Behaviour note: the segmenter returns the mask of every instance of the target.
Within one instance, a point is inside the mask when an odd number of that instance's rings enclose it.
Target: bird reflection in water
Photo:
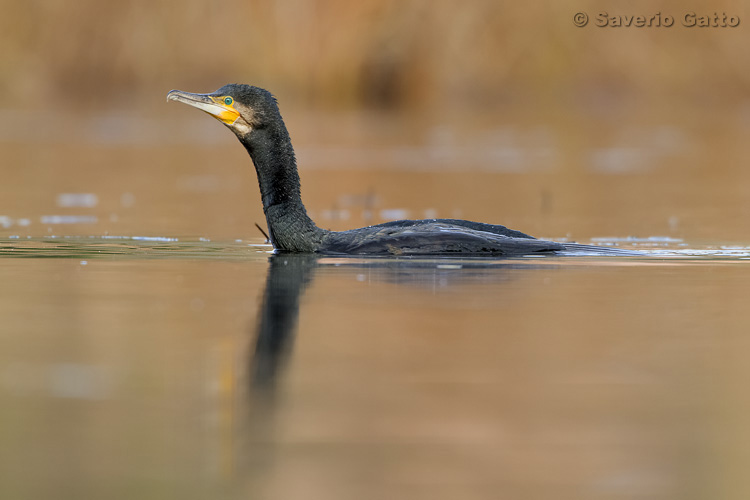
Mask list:
[[[288,361],[296,335],[301,297],[313,280],[317,269],[334,266],[356,279],[366,270],[369,279],[377,282],[425,288],[456,286],[490,282],[496,284],[514,279],[518,274],[510,274],[509,270],[549,268],[556,266],[556,257],[505,259],[436,259],[329,257],[312,254],[281,253],[270,256],[268,272],[262,303],[258,316],[256,341],[250,357],[250,389],[255,394],[271,394],[275,388],[279,377]]]
[[[543,268],[552,269],[559,266],[557,256],[531,259],[437,259],[328,257],[312,254],[281,254],[270,255],[266,284],[256,326],[256,338],[249,354],[247,404],[237,409],[244,415],[232,446],[231,464],[236,479],[244,492],[250,491],[261,497],[283,466],[284,460],[297,455],[282,444],[288,436],[287,404],[296,397],[282,383],[284,374],[290,366],[291,356],[298,328],[309,331],[304,325],[298,325],[302,296],[317,277],[329,278],[329,271],[338,276],[365,283],[388,284],[396,288],[415,288],[433,291],[486,283],[515,285],[516,280],[530,275],[526,271]],[[314,325],[318,331],[327,325]],[[507,293],[516,293],[514,285]]]
[[[264,295],[259,315],[260,320],[257,331],[257,337],[250,367],[251,387],[254,392],[266,392],[274,388],[279,373],[287,361],[293,342],[299,314],[300,297],[311,281],[314,270],[317,266],[319,257],[313,254],[274,254],[269,259],[269,266]]]

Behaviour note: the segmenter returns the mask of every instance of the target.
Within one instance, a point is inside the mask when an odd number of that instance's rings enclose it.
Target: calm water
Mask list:
[[[750,463],[750,400],[742,382],[750,375],[749,241],[750,173],[746,121],[720,119],[698,123],[594,119],[589,123],[572,113],[534,123],[515,117],[489,117],[483,130],[386,118],[286,115],[299,153],[304,198],[311,214],[323,228],[342,229],[399,217],[458,217],[506,224],[534,235],[643,250],[644,257],[553,257],[500,260],[348,259],[272,256],[253,223],[264,223],[255,177],[245,152],[224,129],[207,118],[168,107],[161,122],[131,115],[47,116],[43,125],[20,114],[0,113],[0,384],[0,497],[11,499],[399,499],[592,498],[745,499],[750,493],[745,477]]]
[[[3,498],[334,498],[742,498],[749,492],[744,477],[750,458],[749,400],[742,381],[748,376],[750,248],[696,248],[678,242],[644,241],[619,244],[648,251],[648,256],[628,258],[410,259],[361,259],[271,255],[261,242],[112,238],[6,239],[0,241],[0,486]]]

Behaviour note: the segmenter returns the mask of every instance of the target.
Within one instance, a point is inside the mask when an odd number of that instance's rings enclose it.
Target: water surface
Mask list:
[[[750,446],[745,389],[750,318],[745,293],[750,276],[748,248],[707,248],[666,241],[608,242],[649,252],[645,257],[560,257],[497,259],[320,258],[271,254],[261,240],[222,242],[172,238],[57,238],[0,240],[0,488],[6,498],[552,498],[740,498],[747,493],[744,478]]]

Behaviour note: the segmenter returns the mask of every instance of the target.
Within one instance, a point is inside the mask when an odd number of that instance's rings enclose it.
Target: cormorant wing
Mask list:
[[[373,227],[383,228],[388,227],[410,227],[436,223],[453,226],[457,226],[477,231],[518,238],[537,239],[529,235],[519,231],[507,228],[506,226],[501,225],[476,222],[458,219],[424,219],[420,220],[399,220],[383,223]]]
[[[515,237],[472,229],[467,227],[442,222],[420,221],[419,224],[402,225],[387,224],[329,234],[319,251],[320,253],[343,254],[396,255],[449,255],[453,254],[472,255],[521,255],[533,253],[558,251],[564,248],[561,244],[527,237]]]

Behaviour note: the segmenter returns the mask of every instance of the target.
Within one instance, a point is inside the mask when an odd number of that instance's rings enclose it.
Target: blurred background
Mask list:
[[[747,390],[750,317],[746,301],[750,217],[750,40],[746,1],[388,0],[170,1],[0,0],[0,256],[0,498],[152,498],[492,499],[497,498],[747,498],[750,443]],[[260,85],[276,94],[297,152],[304,202],[320,227],[344,229],[400,218],[456,217],[504,224],[536,236],[579,240],[645,238],[648,245],[736,251],[735,259],[708,252],[706,259],[533,259],[501,261],[320,260],[294,264],[270,255],[255,224],[265,225],[255,174],[247,154],[226,127],[204,114],[165,99],[169,89],[208,93],[231,81]],[[278,369],[266,393],[253,387],[251,375],[273,364],[262,356],[262,318],[277,318],[290,330],[268,342]],[[602,16],[672,16],[672,27],[598,27]],[[681,19],[688,13],[738,17],[737,27],[684,27]],[[575,26],[580,13],[588,14],[588,26]]]
[[[501,223],[547,237],[639,236],[666,235],[703,240],[743,241],[750,209],[747,133],[750,126],[748,36],[744,2],[600,1],[518,3],[501,1],[365,0],[358,2],[331,0],[128,2],[0,0],[0,148],[3,158],[0,194],[0,231],[7,235],[98,234],[196,235],[216,238],[257,237],[252,222],[264,222],[250,160],[229,132],[205,115],[164,100],[170,88],[206,93],[232,81],[266,87],[277,96],[297,150],[306,205],[320,226],[339,229],[401,217],[461,217]],[[600,14],[673,17],[672,27],[597,27]],[[683,27],[682,18],[687,13],[739,17],[738,27]],[[581,28],[573,23],[576,12],[588,13],[590,24]]]

